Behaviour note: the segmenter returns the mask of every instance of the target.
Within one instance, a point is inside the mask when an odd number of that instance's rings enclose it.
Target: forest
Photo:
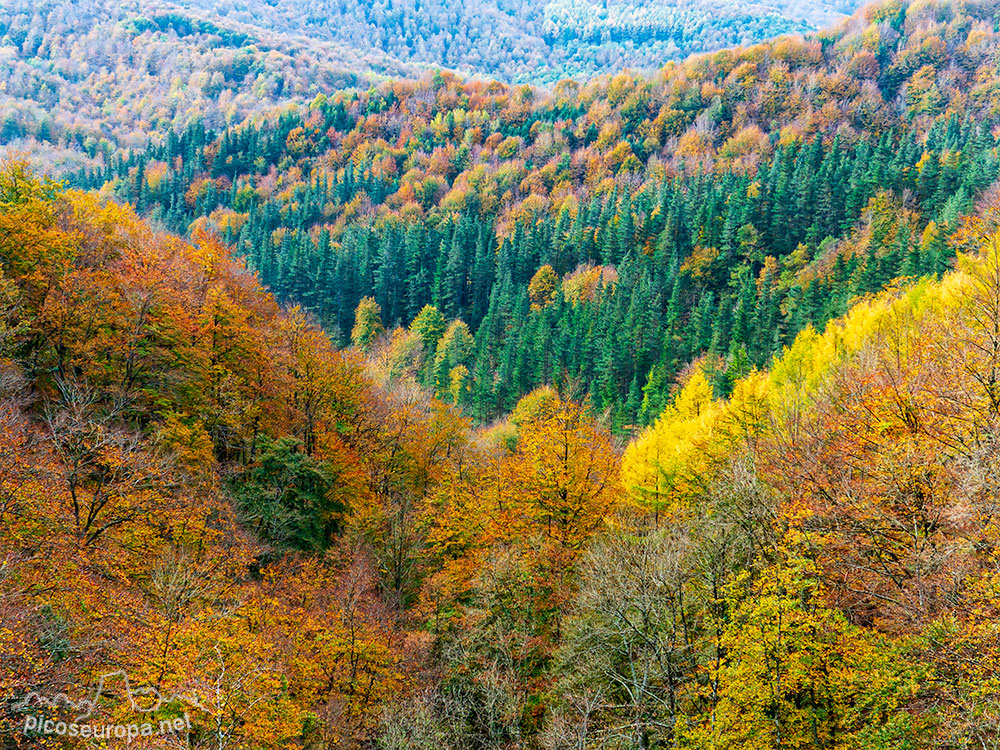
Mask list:
[[[530,88],[471,82],[440,72],[420,82],[394,82],[359,93],[317,98],[307,108],[214,133],[198,123],[151,149],[107,155],[104,167],[79,171],[74,182],[126,201],[174,231],[213,230],[233,245],[279,299],[300,304],[319,320],[338,345],[348,345],[362,300],[377,331],[361,348],[375,351],[483,424],[510,412],[522,396],[549,383],[612,413],[613,429],[633,432],[660,414],[677,375],[697,356],[710,355],[715,394],[726,395],[735,378],[765,364],[809,324],[817,328],[896,277],[941,273],[950,263],[949,235],[998,176],[997,142],[1000,105],[997,4],[890,3],[871,7],[838,30],[811,40],[791,37],[669,65],[653,80],[621,74],[581,85],[565,80],[546,95]]]
[[[70,171],[88,163],[99,150],[143,147],[197,121],[215,130],[345,89],[363,90],[380,81],[417,77],[437,67],[461,70],[466,75],[536,84],[553,83],[563,78],[585,78],[624,66],[652,71],[666,60],[743,43],[753,43],[781,33],[812,30],[857,8],[859,0],[757,3],[710,0],[628,0],[536,3],[526,0],[495,2],[372,3],[290,0],[186,0],[172,5],[146,0],[8,0],[0,6],[0,65],[5,85],[0,91],[0,143],[16,143],[20,151],[31,152],[46,170]]]
[[[113,0],[9,0],[0,5],[0,68],[4,81],[0,93],[0,141],[39,155],[37,161],[47,172],[77,169],[105,149],[143,147],[197,121],[216,129],[295,102],[308,103],[318,93],[374,83],[379,77],[415,75],[417,68],[368,50],[363,53],[331,43],[319,44],[264,29],[183,13],[151,3],[124,3]]]
[[[300,0],[187,0],[183,5],[229,20],[261,25],[288,33],[305,34],[314,39],[337,41],[355,49],[374,48],[396,59],[441,66],[465,74],[479,74],[511,83],[554,83],[564,78],[587,78],[611,69],[653,70],[669,60],[740,44],[755,43],[780,34],[814,31],[848,15],[862,4],[856,0],[763,0],[669,0],[663,3],[646,0],[485,0],[470,2],[416,3],[400,0],[372,3],[355,0],[323,0],[311,3],[305,13]]]
[[[1000,488],[1000,4],[994,0],[881,0],[817,36],[790,36],[668,63],[655,74],[616,73],[544,88],[470,78],[443,69],[286,99],[218,121],[206,116],[148,125],[161,137],[78,142],[80,159],[45,174],[28,154],[0,164],[0,747],[255,750],[967,750],[1000,747],[998,507]],[[184,732],[121,739],[69,737],[39,730],[41,719],[71,723],[81,710],[57,695],[91,699],[84,721],[105,726],[180,720]],[[207,35],[242,46],[244,30],[150,18],[121,31],[172,45]],[[129,125],[127,106],[91,122]]]

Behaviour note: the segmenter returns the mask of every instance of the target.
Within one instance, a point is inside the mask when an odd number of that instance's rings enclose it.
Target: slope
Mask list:
[[[37,180],[16,163],[0,171],[0,552],[5,562],[0,592],[1,726],[7,747],[33,747],[72,740],[27,732],[26,717],[74,719],[31,695],[52,699],[68,690],[73,701],[86,699],[103,676],[122,674],[145,695],[182,696],[137,715],[118,678],[93,709],[89,723],[99,725],[171,720],[189,713],[191,747],[287,747],[289,742],[353,742],[372,733],[388,696],[399,695],[415,682],[398,613],[379,596],[379,556],[346,528],[378,530],[384,503],[422,498],[466,443],[464,422],[439,404],[382,391],[297,310],[283,312],[221,245],[207,237],[189,243],[154,232],[129,210]],[[331,700],[344,709],[335,715],[321,713]]]
[[[449,1],[429,4],[342,2],[305,3],[300,0],[233,3],[222,0],[189,0],[182,5],[203,10],[213,17],[232,19],[318,40],[339,42],[357,49],[374,49],[400,60],[449,68],[466,74],[497,78],[505,82],[543,84],[570,77],[590,77],[627,68],[654,69],[668,60],[739,44],[753,43],[782,34],[815,30],[852,12],[860,4],[851,0],[808,2],[720,2],[713,0],[578,2],[528,2],[524,0],[489,0],[473,3]]]
[[[210,227],[235,245],[280,299],[297,301],[313,311],[340,344],[347,344],[361,298],[372,296],[386,327],[410,326],[425,306],[465,325],[474,342],[445,353],[438,338],[397,337],[392,360],[484,422],[511,410],[520,397],[543,383],[575,387],[623,428],[657,415],[673,379],[692,359],[709,350],[718,358],[713,386],[720,391],[750,365],[762,366],[803,327],[843,313],[851,297],[874,291],[896,276],[941,272],[950,263],[947,234],[998,177],[997,130],[1000,103],[995,3],[904,3],[893,0],[871,6],[842,26],[815,39],[789,38],[668,65],[654,78],[618,74],[582,86],[567,80],[548,92],[461,80],[444,72],[417,83],[397,82],[327,98],[269,120],[212,133],[199,125],[144,153],[110,159],[104,169],[77,176],[79,183],[113,192],[177,231]]]
[[[964,222],[957,270],[935,281],[912,282],[861,302],[821,333],[807,328],[766,372],[754,372],[736,384],[731,399],[713,400],[703,367],[693,369],[662,416],[626,450],[622,477],[641,513],[624,537],[599,546],[589,564],[596,580],[584,584],[569,642],[562,715],[594,744],[631,731],[637,718],[651,746],[685,740],[699,747],[960,747],[996,742],[995,625],[996,599],[995,535],[998,345],[1000,318],[1000,241],[996,210]],[[584,727],[573,706],[587,693],[600,696]]]
[[[0,95],[0,142],[7,144],[26,138],[68,149],[62,156],[78,161],[102,148],[140,147],[196,120],[216,129],[290,102],[309,102],[318,92],[368,84],[382,75],[412,75],[416,69],[370,50],[363,54],[335,43],[316,44],[250,25],[224,22],[201,14],[191,14],[169,4],[112,2],[108,0],[27,2],[18,0],[0,7],[0,67],[6,85]]]

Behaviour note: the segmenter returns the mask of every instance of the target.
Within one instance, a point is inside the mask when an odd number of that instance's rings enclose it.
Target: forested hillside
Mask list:
[[[714,0],[683,0],[664,4],[635,0],[607,3],[526,2],[365,3],[187,0],[175,4],[153,0],[10,0],[0,6],[0,142],[37,153],[47,169],[75,168],[101,150],[144,146],[197,121],[215,130],[291,103],[306,104],[318,94],[356,88],[363,90],[384,77],[416,76],[435,67],[459,69],[465,73],[542,84],[573,76],[590,76],[627,67],[654,69],[665,61],[694,53],[815,28],[858,6],[857,0],[833,0],[829,2],[725,3]]]
[[[724,395],[735,377],[764,364],[802,329],[846,312],[850,299],[878,290],[895,277],[941,273],[951,260],[947,239],[960,217],[998,177],[997,129],[999,109],[997,2],[912,4],[894,0],[867,8],[838,30],[813,39],[789,38],[668,65],[653,79],[620,74],[583,85],[564,81],[551,91],[467,81],[442,72],[417,83],[389,82],[363,92],[316,98],[309,107],[213,134],[198,123],[151,150],[115,158],[77,181],[131,202],[175,231],[210,228],[232,242],[280,299],[298,302],[317,316],[339,345],[348,345],[361,301],[372,330],[405,328],[385,338],[365,333],[362,349],[387,347],[396,372],[415,371],[418,379],[483,423],[510,411],[521,396],[546,383],[589,397],[596,410],[612,409],[615,428],[651,421],[662,409],[676,374],[701,353],[711,353],[713,389]]]
[[[821,333],[806,329],[768,371],[739,380],[729,401],[713,401],[704,368],[693,367],[669,408],[625,453],[622,476],[636,503],[652,512],[661,531],[604,543],[595,550],[596,582],[583,584],[564,659],[574,665],[564,706],[571,737],[613,738],[639,732],[664,746],[683,737],[697,747],[990,747],[1000,739],[995,659],[997,594],[995,557],[998,412],[997,390],[1000,311],[1000,215],[995,208],[961,224],[957,267],[941,281],[908,283],[859,304]],[[701,709],[713,712],[710,727],[691,719]]]
[[[998,527],[1000,412],[1000,0],[882,0],[816,37],[791,36],[669,63],[653,74],[619,73],[544,89],[428,71],[407,79],[341,78],[335,49],[290,34],[292,2],[199,1],[198,9],[41,2],[0,7],[12,73],[3,81],[10,133],[59,150],[66,182],[52,182],[16,158],[0,163],[0,747],[255,750],[964,750],[1000,748]],[[433,26],[412,30],[384,5],[366,5],[343,35],[387,29],[369,68],[399,51],[445,54]],[[44,729],[43,719],[104,727],[179,721],[173,732],[80,738]],[[485,18],[522,12],[514,1],[462,10]],[[480,27],[460,17],[437,22],[472,40]],[[607,2],[585,37],[626,6]],[[583,7],[545,3],[531,14]]]
[[[383,368],[338,353],[296,307],[284,313],[215,239],[202,235],[189,242],[153,232],[126,209],[37,180],[16,163],[0,172],[0,546],[0,686],[6,747],[81,747],[85,742],[22,731],[27,714],[70,719],[25,696],[91,691],[101,675],[124,672],[133,686],[171,698],[146,715],[157,721],[187,715],[191,730],[177,737],[137,737],[128,747],[381,748],[951,748],[988,747],[997,742],[995,516],[1000,305],[1000,211],[984,208],[952,237],[959,269],[935,280],[904,283],[859,304],[820,333],[807,327],[769,369],[735,381],[730,399],[713,398],[711,360],[689,367],[661,416],[618,458],[617,447],[591,406],[542,388],[522,400],[506,422],[477,433],[450,407],[409,386],[386,386]],[[90,722],[134,721],[126,692],[102,692]]]
[[[154,233],[127,209],[85,195],[64,193],[12,164],[0,174],[0,553],[4,559],[0,598],[0,683],[4,747],[51,746],[23,732],[25,695],[74,691],[74,700],[85,697],[102,675],[124,670],[133,685],[192,696],[188,702],[172,701],[152,716],[157,722],[201,706],[187,747],[286,747],[291,739],[330,746],[370,735],[385,702],[413,682],[411,664],[421,651],[399,627],[399,613],[382,602],[374,572],[383,568],[372,547],[356,550],[344,529],[364,526],[377,536],[389,501],[420,498],[467,448],[463,421],[448,409],[408,395],[383,393],[295,309],[284,313],[217,241],[204,236],[191,243]],[[99,708],[104,724],[134,716],[120,684],[115,684]]]
[[[513,83],[551,83],[563,78],[588,77],[625,68],[656,69],[668,60],[740,44],[754,43],[780,34],[810,31],[830,24],[859,7],[859,0],[762,0],[660,0],[479,0],[472,2],[415,3],[396,0],[381,3],[335,0],[307,3],[302,0],[187,0],[180,4],[210,13],[214,17],[237,20],[315,39],[336,41],[357,49],[374,49],[398,59],[450,68],[466,74],[479,74]]]
[[[196,121],[214,129],[243,122],[247,117],[292,102],[309,102],[317,93],[370,84],[378,74],[406,75],[418,69],[375,53],[369,46],[364,53],[333,43],[318,44],[247,25],[222,22],[157,3],[125,3],[114,0],[39,0],[11,0],[0,5],[0,143],[39,149],[46,167],[61,167],[60,158],[70,166],[105,149],[144,146]]]

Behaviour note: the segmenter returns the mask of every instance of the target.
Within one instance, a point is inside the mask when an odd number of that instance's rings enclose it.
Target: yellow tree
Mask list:
[[[587,406],[558,398],[519,426],[517,451],[509,466],[512,478],[510,491],[521,496],[532,519],[550,540],[567,549],[579,549],[619,500],[619,489],[615,470],[618,460],[608,433],[599,426]]]
[[[659,419],[642,433],[627,449],[622,464],[622,483],[639,506],[653,511],[656,517],[682,512],[690,507],[693,500],[706,489],[711,477],[713,458],[720,453],[719,424],[723,406],[713,400],[711,387],[702,369],[698,367],[693,371]]]
[[[727,616],[722,640],[724,657],[711,679],[718,687],[718,700],[691,738],[695,746],[720,750],[736,747],[752,750],[878,747],[899,747],[917,741],[920,729],[903,708],[911,700],[916,681],[924,672],[920,665],[902,659],[902,653],[887,640],[849,626],[842,614],[825,606],[816,568],[810,561],[785,554],[779,562],[756,573],[739,572],[728,586],[726,600]]]

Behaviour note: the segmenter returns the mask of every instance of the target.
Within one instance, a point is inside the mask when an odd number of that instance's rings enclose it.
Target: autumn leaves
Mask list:
[[[628,659],[593,672],[589,691],[577,681],[561,709],[563,732],[578,737],[584,722],[599,736],[621,735],[628,723],[616,703],[624,693],[645,737],[681,738],[697,747],[835,747],[948,746],[960,737],[989,742],[997,733],[989,713],[997,698],[991,678],[973,663],[993,664],[982,619],[995,609],[992,554],[996,410],[998,240],[981,221],[971,220],[962,235],[979,235],[955,272],[939,283],[924,281],[864,301],[821,334],[805,330],[766,373],[753,373],[737,383],[728,401],[714,401],[701,370],[695,369],[658,422],[627,449],[623,471],[627,483],[666,529],[646,532],[626,548],[606,542],[593,550],[603,565],[627,566],[665,591],[665,598],[647,596],[619,578],[624,598],[605,597],[586,580],[581,584],[584,623],[575,626],[572,647],[593,654],[591,637],[597,630],[627,649]],[[637,690],[626,676],[652,674]],[[595,581],[612,575],[601,568]],[[626,634],[630,622],[643,625]]]
[[[87,683],[114,667],[162,692],[194,694],[204,710],[191,716],[193,747],[541,747],[842,748],[947,746],[995,738],[995,459],[1000,409],[1000,261],[991,223],[970,220],[957,235],[960,269],[941,280],[906,284],[862,301],[823,332],[806,329],[770,368],[735,379],[728,399],[718,399],[706,363],[694,362],[655,423],[623,451],[590,405],[542,387],[522,399],[507,420],[477,429],[452,406],[454,375],[474,344],[467,331],[428,305],[410,327],[385,337],[374,301],[359,313],[355,352],[339,353],[299,309],[283,311],[211,236],[185,242],[156,235],[127,211],[42,184],[15,165],[0,178],[0,547],[5,562],[0,587],[0,686],[7,697]],[[536,305],[552,301],[553,276],[542,271],[532,286]],[[99,708],[108,721],[126,721],[128,706],[111,695]],[[388,376],[406,353],[421,352],[405,375]],[[165,706],[157,720],[174,720],[177,706]],[[8,710],[5,727],[24,723]]]
[[[383,709],[415,691],[434,690],[440,673],[461,681],[458,663],[467,659],[476,686],[489,674],[511,688],[516,703],[537,699],[574,585],[574,564],[620,496],[616,452],[609,435],[587,408],[544,390],[525,400],[509,424],[476,438],[458,411],[410,386],[381,387],[351,354],[343,355],[297,308],[283,312],[213,237],[198,234],[191,243],[154,234],[129,211],[40,183],[17,164],[1,176],[3,328],[0,461],[1,544],[11,572],[1,587],[6,696],[87,682],[114,667],[161,691],[195,694],[204,710],[192,716],[191,743],[216,747],[359,746],[385,731]],[[427,309],[411,334],[436,349],[423,376],[444,396],[472,345],[468,331]],[[128,707],[111,695],[100,708],[108,720],[125,721]],[[507,716],[519,733],[538,723],[540,714],[519,710]],[[377,310],[359,325],[378,336]],[[487,695],[467,685],[466,697]]]
[[[373,568],[337,539],[347,513],[378,493],[376,477],[398,427],[391,412],[380,408],[359,367],[336,354],[326,337],[297,311],[283,313],[217,241],[202,235],[190,243],[154,234],[125,208],[58,191],[15,163],[0,173],[2,333],[0,392],[0,544],[7,567],[0,597],[4,696],[87,686],[95,676],[116,668],[165,694],[188,690],[206,708],[192,720],[192,745],[277,747],[302,736],[349,743],[370,732],[384,702],[404,681],[396,615],[380,604]],[[111,695],[99,708],[107,720],[127,720],[128,706]],[[296,548],[315,554],[302,562],[287,552]],[[12,728],[20,717],[7,713],[2,721]]]

